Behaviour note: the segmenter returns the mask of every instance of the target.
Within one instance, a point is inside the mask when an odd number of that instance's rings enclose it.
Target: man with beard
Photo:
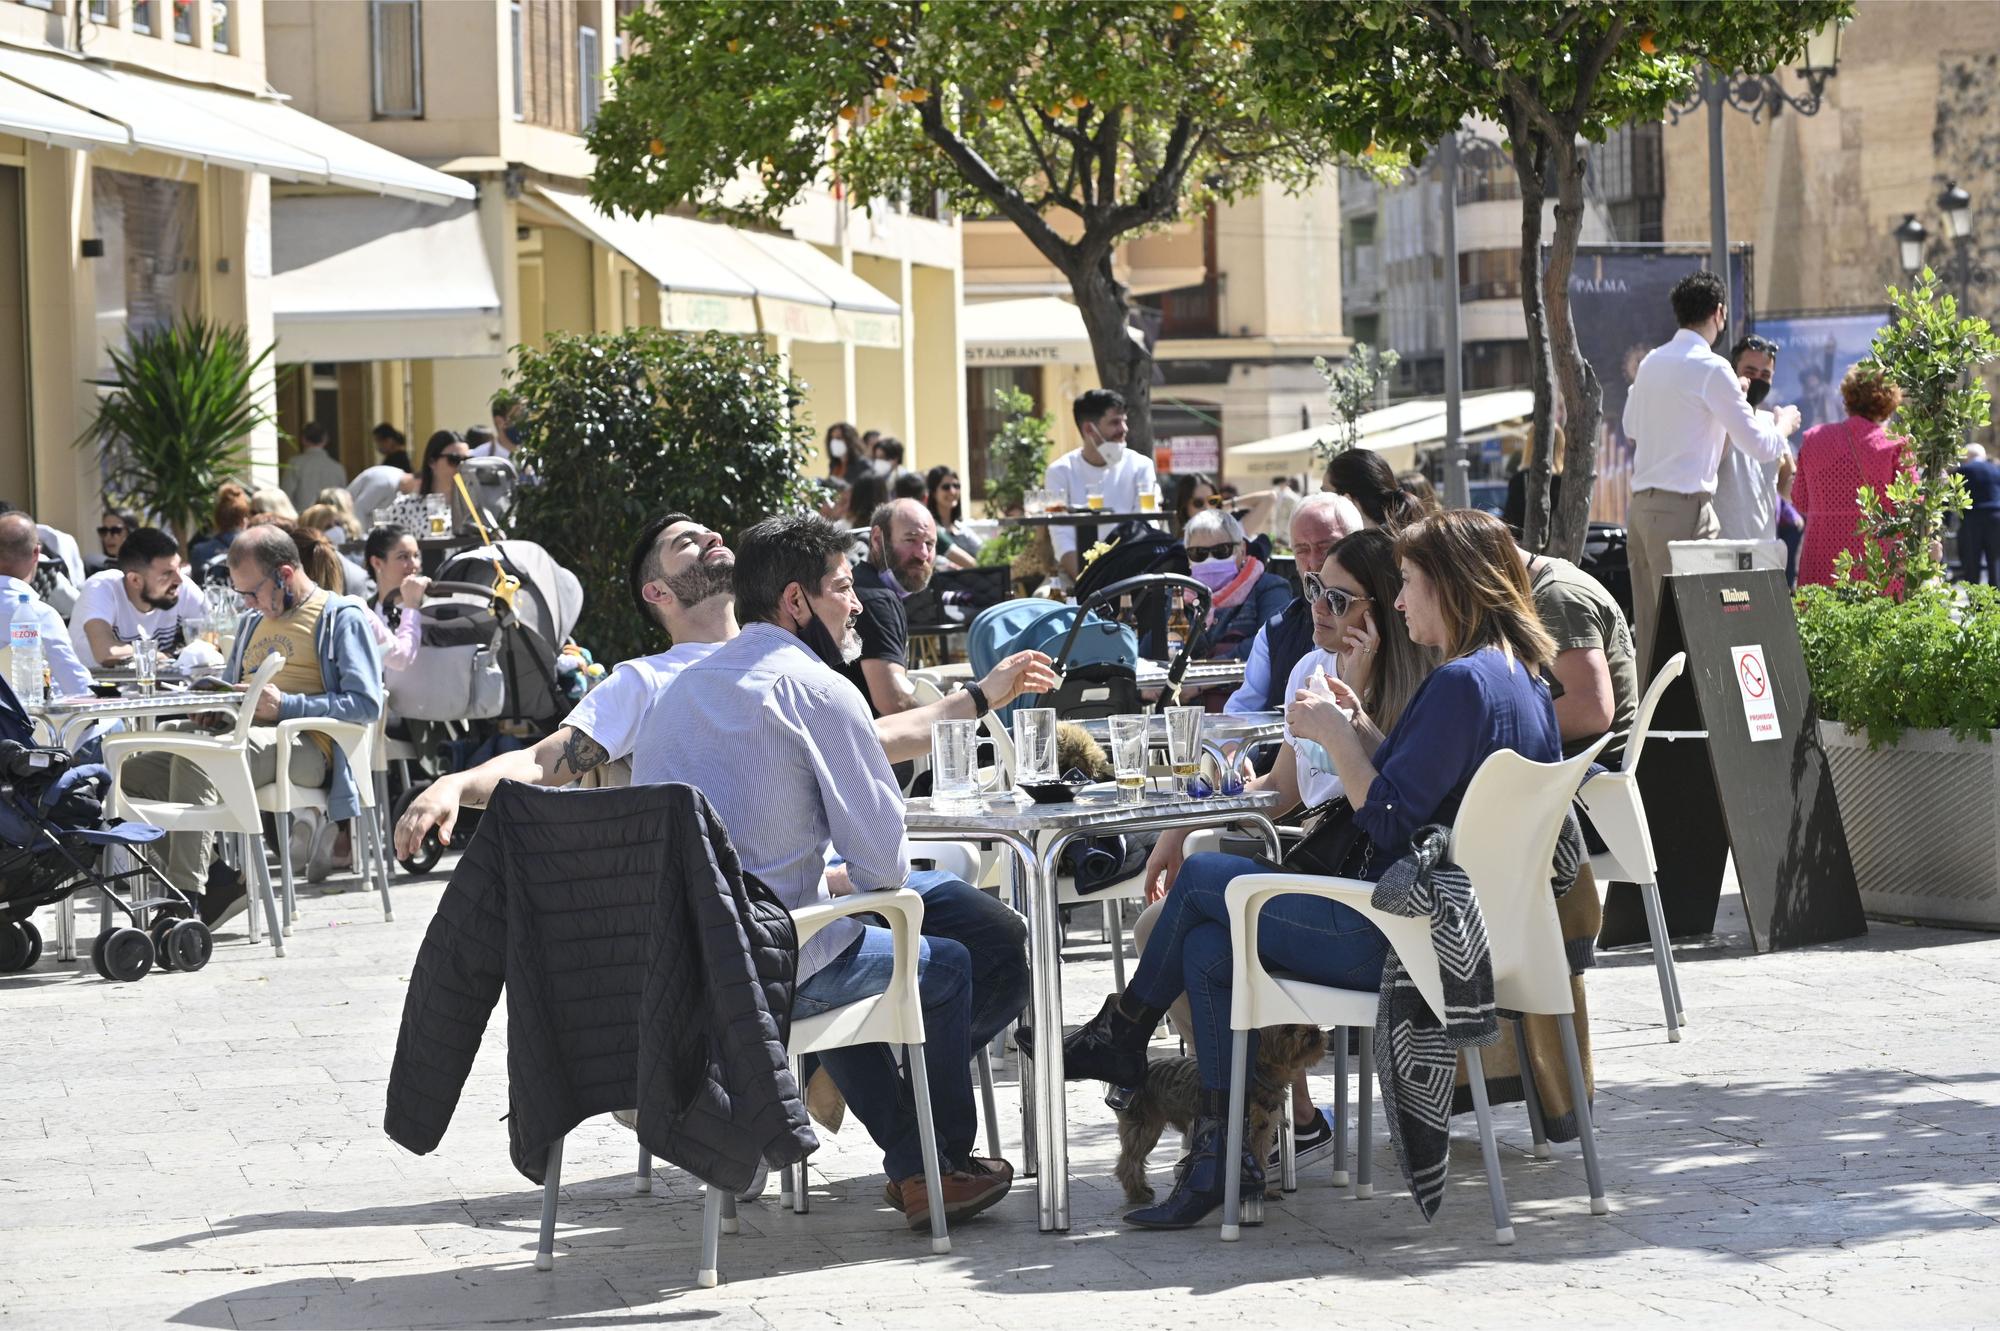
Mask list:
[[[119,550],[115,567],[87,578],[71,614],[69,631],[77,656],[89,670],[128,663],[132,656],[131,643],[142,637],[153,639],[164,657],[172,651],[183,620],[204,620],[208,612],[200,589],[180,571],[179,546],[174,536],[158,528],[142,527],[128,534]]]
[[[1796,467],[1788,445],[1784,454],[1774,461],[1761,461],[1738,449],[1725,449],[1718,469],[1713,505],[1722,540],[1768,540],[1779,538],[1779,493]],[[1739,339],[1730,356],[1750,407],[1761,416],[1770,417],[1762,407],[1771,390],[1779,347],[1768,339],[1752,334]]]
[[[904,603],[909,596],[927,587],[933,572],[936,548],[935,519],[924,504],[911,498],[884,503],[873,512],[870,524],[869,558],[853,568],[854,589],[862,607],[859,622],[860,657],[841,669],[863,693],[876,717],[892,716],[918,706],[907,673],[908,618]]]

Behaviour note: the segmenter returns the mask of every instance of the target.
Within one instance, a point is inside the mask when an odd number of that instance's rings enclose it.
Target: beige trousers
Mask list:
[[[197,767],[167,754],[140,752],[128,757],[121,766],[121,786],[135,797],[185,804],[213,804],[218,798],[215,788]],[[166,836],[167,853],[163,871],[172,884],[194,897],[200,894],[213,851],[213,832],[177,832]],[[277,732],[275,727],[252,726],[247,737],[248,764],[253,785],[260,787],[275,780],[277,765]],[[324,788],[330,775],[328,762],[316,744],[303,739],[292,745],[288,772],[294,786]],[[191,729],[181,723],[169,723],[160,729]],[[296,871],[303,875],[306,866],[297,864]]]
[[[1628,552],[1631,574],[1639,684],[1643,688],[1651,674],[1654,637],[1659,619],[1663,579],[1671,573],[1670,541],[1718,538],[1720,530],[1709,496],[1647,488],[1633,493],[1628,512]]]

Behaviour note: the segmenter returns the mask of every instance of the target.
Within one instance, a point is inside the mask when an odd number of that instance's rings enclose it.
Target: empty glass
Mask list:
[[[933,800],[938,805],[963,805],[975,803],[986,788],[979,778],[977,767],[977,743],[979,723],[973,720],[943,720],[932,723]]]
[[[135,680],[141,693],[152,694],[157,679],[158,643],[149,636],[142,636],[132,643],[132,658]]]
[[[1178,706],[1166,708],[1166,719],[1170,769],[1177,786],[1183,786],[1199,769],[1201,750],[1201,731],[1205,708],[1198,706]]]
[[[1148,717],[1143,715],[1123,715],[1110,718],[1109,729],[1116,782],[1119,789],[1131,797],[1139,797],[1146,780],[1148,769]]]
[[[1051,782],[1057,779],[1056,757],[1057,713],[1051,707],[1018,710],[1015,716],[1016,785]]]

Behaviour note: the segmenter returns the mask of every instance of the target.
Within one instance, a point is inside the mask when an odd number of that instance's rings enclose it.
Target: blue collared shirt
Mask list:
[[[856,892],[900,887],[908,875],[909,851],[904,831],[904,804],[864,700],[846,678],[825,665],[796,635],[771,623],[748,624],[736,638],[683,670],[672,688],[647,715],[632,746],[634,783],[682,782],[700,788],[725,823],[744,870],[766,884],[789,910],[827,899],[824,877],[829,848],[844,860]],[[841,919],[801,948],[798,977],[801,982],[839,955],[859,933],[859,923]]]

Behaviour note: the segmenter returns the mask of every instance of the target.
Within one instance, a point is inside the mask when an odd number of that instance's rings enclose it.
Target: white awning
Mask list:
[[[967,366],[1020,366],[1044,364],[1094,365],[1094,355],[1081,312],[1074,304],[1053,296],[966,304],[960,316]],[[1143,346],[1144,336],[1138,329],[1127,329],[1132,338]]]
[[[729,227],[674,217],[659,218],[682,240],[728,268],[754,288],[761,327],[766,334],[811,342],[837,343],[846,340],[831,297],[741,233]]]
[[[830,300],[845,339],[858,346],[893,349],[901,347],[901,309],[898,303],[809,243],[793,238],[764,233],[742,232],[741,237],[816,288]]]
[[[270,138],[293,146],[324,161],[324,183],[435,204],[474,199],[477,192],[473,183],[422,165],[316,119],[280,101],[175,85],[168,90],[172,96]]]
[[[0,48],[0,74],[45,94],[118,123],[129,131],[132,145],[238,169],[260,171],[284,180],[324,182],[327,178],[325,160],[172,97],[173,87],[161,81],[120,72],[74,59]]]
[[[1362,415],[1357,420],[1360,446],[1386,455],[1395,466],[1408,465],[1419,446],[1441,442],[1445,436],[1445,401],[1441,396],[1403,401]],[[1329,424],[1230,447],[1224,451],[1231,463],[1293,473],[1317,471],[1321,465],[1314,445],[1336,438],[1336,427]],[[1465,397],[1461,407],[1461,434],[1466,437],[1533,414],[1533,393],[1525,390],[1510,390]]]
[[[661,289],[661,326],[686,331],[712,330],[750,335],[759,331],[755,286],[687,240],[673,224],[684,219],[657,217],[644,219],[601,211],[585,196],[536,185],[536,190],[556,210],[557,220],[621,254],[658,282]]]
[[[0,79],[0,129],[38,142],[80,150],[108,146],[123,148],[130,144],[130,135],[122,126],[39,93],[23,85]]]
[[[281,180],[348,186],[436,204],[475,197],[471,183],[434,171],[316,120],[280,102],[177,84],[64,56],[46,55],[0,47],[0,91],[26,88],[110,122],[113,135],[95,142],[130,148],[146,148],[241,170],[259,171]]]
[[[461,201],[440,207],[405,199],[336,195],[276,198],[272,202],[273,279],[271,284],[278,359],[282,362],[423,359],[494,355],[504,352],[500,303],[482,236],[476,203]]]

